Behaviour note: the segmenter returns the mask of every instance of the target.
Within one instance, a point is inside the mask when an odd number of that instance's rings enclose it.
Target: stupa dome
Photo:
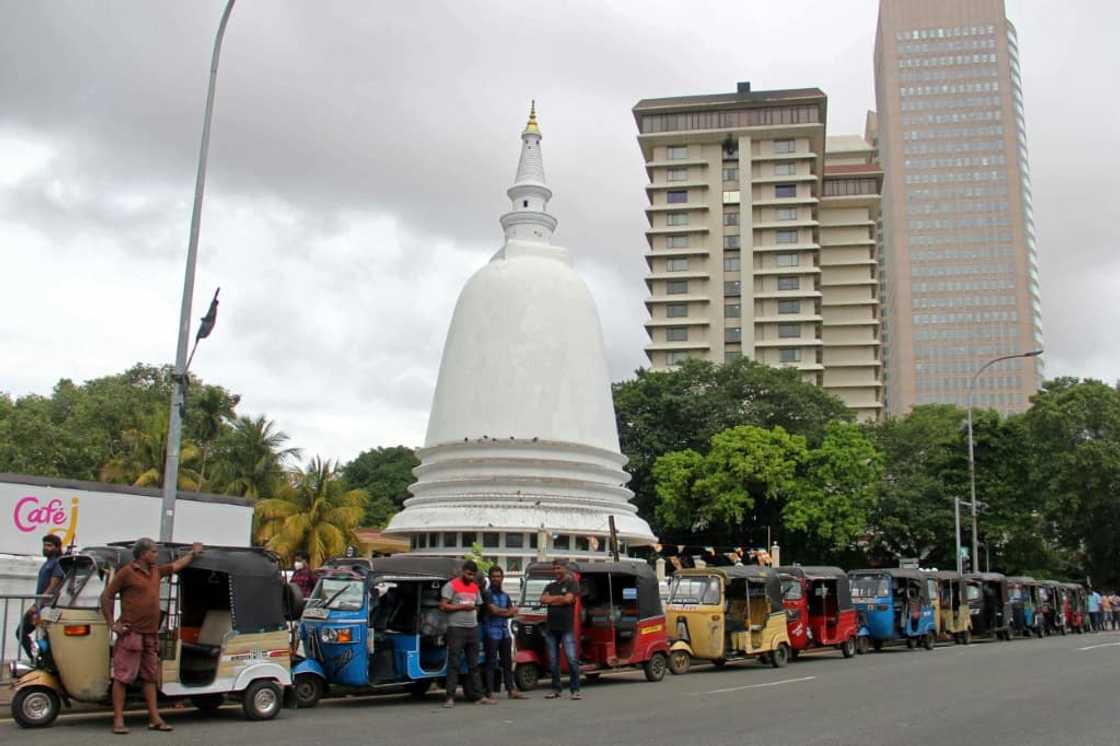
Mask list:
[[[656,542],[647,523],[636,514],[619,444],[599,315],[588,287],[574,269],[567,251],[550,243],[557,220],[546,211],[551,192],[545,183],[535,109],[522,135],[522,152],[514,185],[508,191],[514,208],[500,219],[507,237],[503,246],[467,283],[458,299],[446,341],[421,460],[405,509],[394,517],[386,532],[411,536],[413,549],[427,553],[460,554],[475,541],[514,573],[536,554],[592,558],[605,556],[611,515],[623,541],[636,545]]]

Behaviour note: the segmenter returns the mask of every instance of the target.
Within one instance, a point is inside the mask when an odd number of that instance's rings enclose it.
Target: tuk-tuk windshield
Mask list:
[[[715,605],[720,603],[720,585],[718,577],[713,576],[678,576],[674,578],[670,590],[669,604],[696,604]]]
[[[98,570],[96,565],[93,561],[86,559],[76,561],[66,574],[59,592],[57,606],[67,608],[97,609],[100,605],[100,597],[105,586],[103,575]]]
[[[800,579],[796,578],[787,578],[782,580],[782,591],[784,600],[801,600],[802,596],[802,588]]]
[[[884,575],[862,575],[851,578],[850,585],[852,599],[872,599],[890,595],[890,579]]]
[[[982,594],[980,586],[975,584],[967,584],[966,589],[967,599],[970,601],[977,601],[981,599]]]
[[[548,585],[555,581],[554,577],[531,577],[526,577],[523,585],[520,606],[525,607],[536,608],[540,606],[539,600],[545,589]]]
[[[359,579],[336,578],[324,577],[316,586],[308,602],[309,605],[339,610],[359,610],[363,607],[366,588],[365,580]]]

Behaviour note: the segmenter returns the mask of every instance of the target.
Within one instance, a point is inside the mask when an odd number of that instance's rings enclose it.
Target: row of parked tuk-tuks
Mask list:
[[[846,571],[833,567],[712,566],[677,571],[664,606],[655,572],[643,562],[572,563],[568,568],[580,587],[574,617],[581,672],[591,681],[609,669],[640,668],[651,682],[687,672],[695,659],[721,666],[750,657],[779,668],[808,648],[836,648],[846,659],[896,642],[931,649],[938,640],[968,644],[974,636],[1004,640],[1088,630],[1087,594],[1083,586],[989,573],[965,574],[896,568]],[[160,695],[165,700],[186,699],[202,711],[214,710],[231,698],[240,702],[248,719],[273,719],[283,707],[313,707],[330,691],[408,691],[419,697],[447,676],[446,617],[439,609],[440,589],[460,572],[460,559],[406,555],[370,560],[340,558],[325,565],[311,597],[305,600],[285,581],[277,556],[261,549],[210,548],[164,587]],[[98,607],[102,589],[131,558],[126,544],[89,548],[61,560],[66,575],[59,594],[41,614],[37,655],[32,668],[13,665],[13,717],[24,727],[47,727],[72,702],[109,704],[111,635]],[[554,579],[550,564],[531,564],[521,580],[518,616],[510,622],[515,644],[515,683],[521,690],[532,690],[547,669],[541,592]],[[166,543],[159,548],[161,562],[173,560],[190,548]],[[465,697],[481,698],[480,684],[464,676]]]

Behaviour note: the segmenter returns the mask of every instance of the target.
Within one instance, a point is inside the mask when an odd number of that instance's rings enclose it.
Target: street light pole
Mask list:
[[[1011,359],[1037,357],[1043,353],[1042,348],[1027,352],[1001,356],[988,361],[977,370],[970,379],[967,395],[967,415],[968,461],[970,486],[972,531],[971,540],[972,547],[971,556],[973,571],[978,571],[979,566],[978,555],[978,542],[977,508],[973,428],[973,397],[975,384],[979,376],[988,368],[997,363]]]
[[[956,565],[958,574],[963,572],[961,552],[961,537],[960,514],[960,497],[954,497],[955,532],[956,546]]]
[[[163,474],[163,488],[159,537],[161,542],[170,542],[173,538],[175,503],[177,492],[182,421],[187,373],[187,357],[196,262],[202,203],[205,183],[208,149],[218,67],[222,41],[235,0],[228,0],[220,21],[214,44],[204,118],[191,222],[179,328],[175,368],[172,377],[172,391],[166,453]]]

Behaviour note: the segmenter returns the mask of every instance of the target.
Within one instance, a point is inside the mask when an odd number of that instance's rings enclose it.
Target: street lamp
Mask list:
[[[172,376],[172,391],[167,446],[163,475],[163,489],[160,526],[160,542],[171,542],[173,537],[175,502],[177,493],[183,405],[186,382],[190,323],[202,202],[205,182],[208,148],[218,66],[223,37],[235,0],[228,0],[220,21],[214,44],[204,118],[191,222],[180,319],[175,369]]]
[[[1027,352],[1001,356],[988,361],[977,370],[970,379],[967,396],[967,424],[968,446],[968,459],[970,486],[972,530],[972,545],[971,560],[974,571],[979,568],[978,555],[978,537],[975,469],[973,427],[973,396],[975,384],[979,376],[988,368],[997,363],[1012,359],[1038,357],[1044,352],[1041,348]]]

